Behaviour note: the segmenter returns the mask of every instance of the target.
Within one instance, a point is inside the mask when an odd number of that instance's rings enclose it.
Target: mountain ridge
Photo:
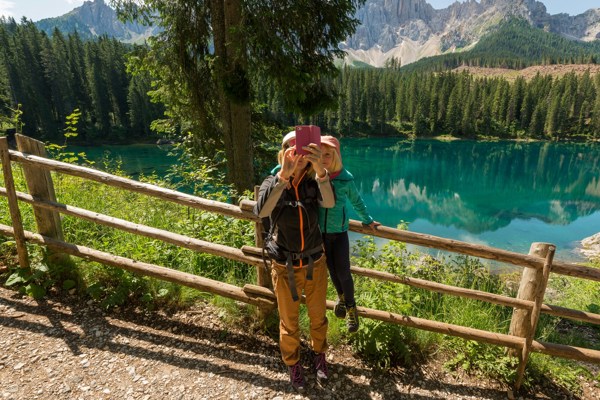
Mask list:
[[[104,0],[92,0],[85,1],[82,5],[59,17],[43,19],[35,22],[36,26],[50,35],[54,31],[55,27],[64,33],[71,33],[75,31],[84,39],[91,39],[100,36],[105,35],[116,38],[120,41],[126,43],[142,43],[148,38],[158,32],[157,28],[133,22],[123,22],[119,20],[116,11],[105,3]]]
[[[457,1],[445,8],[437,10],[425,0],[367,0],[363,6],[357,10],[356,17],[360,22],[355,33],[340,45],[346,52],[345,65],[368,65],[381,68],[394,58],[401,65],[406,65],[427,57],[466,51],[473,48],[483,36],[508,19],[517,17],[526,20],[531,26],[561,35],[575,41],[588,42],[600,39],[600,8],[588,10],[581,14],[573,16],[562,13],[551,16],[542,2],[535,0],[475,0]],[[61,17],[42,19],[35,24],[50,35],[56,26],[64,33],[76,31],[85,39],[108,35],[127,43],[140,43],[158,32],[159,28],[130,22],[124,23],[118,19],[116,12],[102,0],[90,0]]]
[[[471,49],[480,38],[494,27],[506,20],[515,17],[525,19],[533,26],[580,41],[590,41],[600,39],[600,9],[592,9],[575,16],[564,14],[549,15],[543,2],[532,0],[489,0],[456,2],[446,8],[437,10],[424,0],[367,0],[363,7],[358,10],[356,16],[360,23],[355,33],[341,46],[347,53],[345,63],[365,62],[376,67],[384,66],[390,59],[400,60],[402,66],[414,62],[422,58]]]

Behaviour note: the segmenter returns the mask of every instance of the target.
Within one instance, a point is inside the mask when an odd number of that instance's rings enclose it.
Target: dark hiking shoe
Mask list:
[[[347,315],[346,322],[347,328],[350,333],[353,333],[357,331],[359,326],[359,320],[357,311],[356,306],[352,306],[354,307],[348,307],[347,310]]]
[[[328,377],[328,372],[326,360],[325,353],[315,353],[314,358],[314,366],[316,373],[318,383],[323,383],[327,381]]]
[[[295,390],[299,392],[303,392],[305,388],[305,381],[304,377],[303,368],[300,362],[297,362],[294,366],[289,366],[290,380],[292,386]]]
[[[346,316],[346,307],[344,297],[344,295],[342,295],[338,297],[338,301],[336,303],[334,307],[334,312],[335,316],[343,320]]]

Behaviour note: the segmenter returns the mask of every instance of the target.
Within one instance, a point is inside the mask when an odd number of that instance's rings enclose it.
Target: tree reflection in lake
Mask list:
[[[559,246],[559,252],[576,247],[576,242],[600,230],[600,146],[594,144],[451,141],[447,142],[431,140],[403,141],[388,139],[343,139],[342,146],[344,165],[352,171],[374,217],[386,225],[395,226],[402,220],[409,222],[410,230],[463,240],[467,239],[511,250],[526,252],[532,241],[549,241]]]

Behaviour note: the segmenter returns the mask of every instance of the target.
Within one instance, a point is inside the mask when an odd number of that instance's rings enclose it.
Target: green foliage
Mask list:
[[[546,356],[534,353],[531,356],[527,370],[526,377],[530,376],[531,381],[541,381],[550,380],[566,393],[577,395],[582,395],[582,380],[587,379],[592,381],[594,378],[590,371],[580,364],[572,360],[568,360],[559,358],[550,358]]]
[[[84,163],[89,165],[93,165],[95,161],[88,160],[86,154],[82,152],[76,154],[70,151],[66,151],[67,145],[67,140],[71,138],[76,138],[78,135],[77,125],[81,116],[81,113],[79,109],[75,109],[71,114],[66,117],[66,126],[64,130],[64,143],[61,145],[50,143],[45,146],[50,155],[55,159],[63,162],[76,164],[79,163]]]
[[[497,380],[509,385],[515,382],[518,365],[518,359],[507,355],[505,348],[476,342],[471,340],[451,339],[447,345],[448,347],[456,349],[456,355],[443,366],[452,371],[461,369],[468,373],[483,376]],[[532,380],[527,376],[523,383],[524,387],[530,387]]]
[[[384,370],[400,364],[408,365],[413,358],[412,355],[415,351],[411,346],[411,336],[406,328],[397,325],[384,323],[377,321],[362,319],[360,329],[351,339],[354,350],[373,365]]]
[[[448,370],[454,371],[461,369],[469,374],[493,379],[508,385],[513,384],[516,378],[516,371],[518,367],[518,359],[507,355],[506,350],[502,347],[458,339],[451,339],[443,345],[456,353],[444,366]],[[524,388],[530,388],[536,383],[550,381],[565,392],[577,395],[582,394],[581,379],[593,379],[592,374],[585,368],[573,361],[559,358],[554,358],[534,353],[530,357],[523,384]]]
[[[357,352],[378,367],[385,368],[409,362],[419,356],[441,351],[452,355],[444,367],[450,370],[460,369],[472,375],[494,379],[509,385],[514,383],[519,359],[507,355],[506,348],[369,320],[362,319],[359,331],[348,338]],[[439,294],[398,284],[393,284],[357,277],[355,280],[357,303],[366,307],[494,332],[504,333],[508,331],[512,309],[454,296]],[[361,267],[390,272],[398,276],[424,279],[435,282],[498,294],[506,294],[510,292],[506,284],[511,277],[491,273],[478,259],[464,256],[436,257],[407,250],[405,244],[394,242],[385,244],[379,248],[370,237],[356,242],[353,251],[353,263]],[[534,353],[530,356],[524,386],[529,387],[546,380],[567,393],[581,393],[581,381],[594,379],[584,366],[575,362]],[[573,322],[561,329],[558,318],[541,315],[536,339],[557,343],[592,348],[596,348],[600,331],[597,326]],[[548,293],[557,293],[551,303],[569,308],[587,310],[600,302],[597,282],[559,276],[550,281]]]
[[[17,267],[14,271],[8,278],[5,283],[6,286],[17,286],[20,292],[39,300],[45,296],[47,288],[51,286],[53,282],[50,278],[48,266],[42,263],[34,263],[30,269]]]
[[[8,268],[5,285],[18,289],[22,294],[30,296],[36,299],[40,299],[44,297],[51,288],[60,287],[64,290],[69,290],[74,288],[78,285],[79,279],[77,273],[74,272],[73,265],[68,258],[60,257],[56,254],[50,252],[36,245],[27,245],[27,251],[29,256],[30,268],[21,268],[18,262],[16,243],[15,241],[0,237],[0,263]],[[5,204],[0,204],[0,211],[5,208]]]
[[[77,129],[77,125],[81,116],[81,113],[79,109],[75,109],[72,114],[68,115],[66,118],[66,127],[64,130],[64,135],[65,139],[78,136]]]
[[[88,281],[86,289],[86,293],[94,300],[98,301],[101,307],[108,309],[117,306],[123,306],[126,302],[139,303],[149,303],[148,299],[153,297],[149,287],[148,279],[141,277],[118,268],[99,266],[95,270],[94,275],[88,275]]]
[[[12,115],[10,120],[15,129],[15,132],[18,133],[22,134],[23,133],[23,129],[24,123],[22,122],[22,118],[23,112],[21,109],[22,104],[17,104],[16,108],[14,109],[8,109],[11,111]]]
[[[379,367],[386,369],[401,362],[408,363],[412,358],[415,349],[410,345],[415,339],[412,331],[404,327],[370,320],[362,319],[359,331],[350,338],[353,348],[365,358]],[[408,289],[401,285],[361,278],[355,278],[357,303],[365,307],[389,311],[400,314],[409,314],[412,308],[407,295]],[[359,267],[395,272],[401,270],[408,255],[404,244],[396,242],[391,242],[383,247],[380,255],[372,237],[368,237],[363,240],[359,240],[354,247],[354,251],[357,255],[355,261]]]

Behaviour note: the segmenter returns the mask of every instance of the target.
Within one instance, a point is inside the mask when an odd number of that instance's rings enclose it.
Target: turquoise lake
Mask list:
[[[579,241],[600,231],[600,146],[595,144],[450,141],[423,140],[409,141],[393,138],[342,138],[343,164],[353,175],[372,216],[384,225],[395,227],[403,221],[407,222],[410,231],[486,245],[527,254],[531,242],[549,242],[557,245],[557,259],[571,261],[584,261],[583,257],[577,252]],[[169,148],[152,145],[128,146],[70,147],[69,150],[85,151],[90,159],[98,160],[105,156],[122,159],[122,168],[134,177],[155,172],[162,176],[177,159],[169,154]],[[361,236],[353,234],[353,240]]]

